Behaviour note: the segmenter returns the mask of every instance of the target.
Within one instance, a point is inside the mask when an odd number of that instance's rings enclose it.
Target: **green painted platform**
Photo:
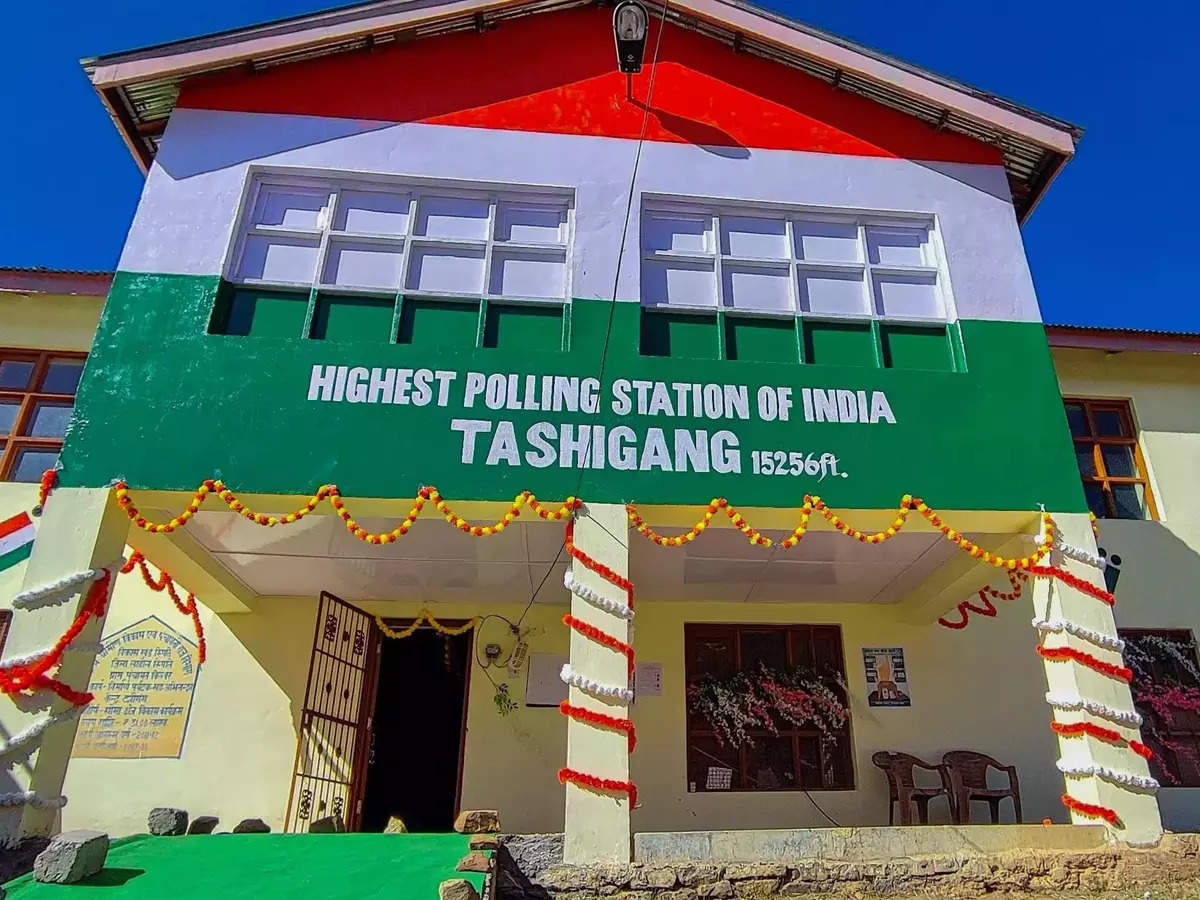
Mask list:
[[[438,884],[447,878],[466,877],[480,890],[483,875],[455,875],[455,865],[468,852],[468,836],[455,834],[217,835],[172,837],[133,836],[112,842],[103,872],[79,884],[68,886],[37,884],[28,874],[5,885],[9,900],[67,900],[94,896],[98,900],[132,900],[243,897],[268,900],[308,895],[330,900],[337,898],[393,898],[397,900],[436,900]]]

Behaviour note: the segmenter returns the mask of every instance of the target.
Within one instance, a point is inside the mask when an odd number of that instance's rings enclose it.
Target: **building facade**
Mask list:
[[[148,178],[92,346],[30,559],[0,573],[0,596],[18,595],[4,658],[39,657],[93,600],[41,604],[46,588],[136,552],[149,567],[116,576],[112,602],[92,613],[57,671],[58,682],[97,695],[89,704],[60,691],[36,754],[14,769],[8,835],[95,823],[117,832],[140,830],[147,808],[165,803],[298,832],[327,814],[369,831],[398,816],[418,830],[446,829],[459,808],[498,808],[509,832],[565,831],[569,859],[629,859],[631,832],[882,824],[896,815],[876,754],[979,751],[1017,769],[1023,821],[1106,822],[1115,838],[1152,843],[1162,829],[1114,627],[1192,628],[1185,607],[1157,606],[1162,588],[1125,563],[1117,592],[1142,596],[1114,621],[1089,515],[1131,516],[1130,491],[1160,530],[1169,504],[1153,482],[1195,450],[1184,442],[1141,478],[1101,469],[1083,486],[1071,446],[1105,457],[1091,405],[1063,406],[1018,227],[1073,150],[1078,129],[742,5],[694,2],[652,11],[644,71],[628,80],[615,70],[610,10],[592,6],[362,7],[91,61],[85,67]],[[15,683],[2,720],[10,737],[36,725],[47,682]],[[1083,358],[1063,376],[1063,393],[1112,401],[1126,391]],[[1143,552],[1147,523],[1116,523],[1111,542],[1129,560]],[[30,320],[10,356],[68,348]],[[1154,458],[1140,410],[1126,421],[1137,468]],[[35,505],[38,485],[0,485],[4,511]],[[929,806],[932,822],[951,818],[944,797]],[[1117,737],[1071,732],[1085,721]],[[173,610],[160,571],[179,585]],[[540,50],[506,62],[517,43]]]

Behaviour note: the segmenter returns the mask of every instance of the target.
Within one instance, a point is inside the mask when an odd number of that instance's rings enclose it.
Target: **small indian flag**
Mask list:
[[[7,570],[30,557],[36,532],[28,513],[22,512],[15,516],[0,522],[0,571]]]

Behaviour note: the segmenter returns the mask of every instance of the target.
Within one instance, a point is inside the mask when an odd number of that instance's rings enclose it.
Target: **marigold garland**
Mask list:
[[[1031,566],[1028,570],[1029,574],[1042,577],[1052,577],[1110,606],[1114,606],[1116,601],[1115,595],[1085,580],[1062,568],[1051,566]]]
[[[600,778],[565,767],[558,771],[558,780],[564,784],[570,782],[596,791],[622,793],[628,795],[630,808],[636,807],[638,794],[636,786],[634,782]]]
[[[1128,741],[1130,749],[1138,755],[1149,761],[1155,757],[1154,751],[1150,747],[1138,740],[1132,739]]]
[[[478,617],[473,617],[461,626],[446,626],[437,621],[428,610],[422,609],[409,626],[402,629],[396,630],[389,627],[381,616],[377,615],[374,618],[377,626],[386,638],[393,639],[404,639],[415,633],[422,624],[426,623],[440,634],[448,636],[457,636],[463,634],[476,626],[478,622]]]
[[[990,598],[1006,601],[1011,601],[1020,597],[1023,591],[1022,582],[1029,578],[1024,571],[1009,572],[1008,577],[1012,589],[1008,592],[1002,592],[989,585],[979,589],[976,593],[983,605],[982,607],[976,606],[969,600],[961,601],[956,608],[960,618],[956,622],[943,617],[938,619],[938,624],[951,629],[963,629],[969,624],[969,613],[974,612],[990,617],[995,616],[997,611]]]
[[[633,722],[629,718],[614,716],[592,711],[583,707],[570,704],[568,700],[562,700],[559,706],[560,713],[564,716],[588,723],[596,727],[603,727],[608,728],[626,733],[628,738],[628,752],[632,754],[636,745],[636,734]]]
[[[203,628],[200,620],[197,602],[193,593],[189,591],[186,602],[179,597],[172,577],[164,570],[160,569],[158,579],[151,577],[145,557],[141,552],[134,550],[128,561],[120,570],[121,574],[128,574],[138,567],[143,581],[147,587],[156,592],[166,591],[178,612],[191,618],[197,640],[199,663],[203,664],[206,660],[206,642]]]
[[[628,606],[632,609],[634,604],[633,599],[633,585],[631,581],[577,548],[574,543],[574,518],[568,520],[565,530],[564,547],[571,556],[580,562],[587,568],[626,592]]]
[[[1062,647],[1050,648],[1040,645],[1036,648],[1039,655],[1050,661],[1073,661],[1106,676],[1129,683],[1134,675],[1129,668],[1105,662],[1090,654],[1072,647]]]
[[[1113,810],[1107,807],[1088,803],[1075,799],[1065,792],[1061,797],[1061,802],[1065,807],[1082,816],[1090,818],[1099,818],[1114,826],[1119,826],[1120,822],[1118,814]]]
[[[895,519],[886,529],[870,534],[860,531],[841,519],[819,496],[806,494],[800,510],[800,522],[789,537],[779,543],[785,549],[795,546],[807,534],[809,519],[814,511],[818,512],[836,529],[849,538],[868,544],[882,543],[898,534],[906,524],[909,512],[914,509],[945,537],[969,555],[983,562],[1009,571],[1028,570],[1049,553],[1054,541],[1054,522],[1047,513],[1042,513],[1042,534],[1034,551],[1029,556],[1007,558],[983,549],[943,522],[940,516],[920,499],[906,493],[902,498]],[[770,547],[774,543],[748,523],[725,498],[712,498],[701,519],[686,532],[672,536],[664,536],[654,531],[639,514],[635,504],[627,504],[626,509],[631,523],[638,533],[657,545],[678,547],[690,542],[706,529],[715,515],[723,509],[736,527],[746,535],[750,543]]]
[[[516,496],[508,512],[493,524],[485,526],[473,525],[453,512],[434,486],[426,486],[419,491],[407,516],[393,529],[386,532],[372,533],[361,527],[348,510],[336,485],[322,485],[306,503],[294,512],[277,517],[258,513],[247,507],[218,479],[207,479],[198,487],[192,500],[181,513],[165,523],[153,522],[140,515],[126,483],[120,480],[114,485],[118,502],[136,527],[151,533],[170,533],[185,525],[197,513],[209,494],[214,493],[233,511],[255,524],[270,527],[294,523],[315,510],[320,502],[327,500],[352,534],[368,544],[389,544],[406,534],[420,514],[426,503],[431,501],[449,524],[472,536],[485,537],[500,533],[519,516],[523,506],[527,506],[541,518],[554,521],[560,520],[578,506],[578,501],[570,496],[558,510],[550,510],[543,506],[531,492],[524,491]]]
[[[1115,730],[1103,727],[1090,722],[1084,721],[1069,723],[1063,723],[1051,720],[1050,726],[1053,731],[1063,737],[1070,738],[1088,736],[1113,743],[1125,743],[1125,739]]]
[[[49,494],[57,484],[58,478],[57,471],[51,468],[44,471],[40,479],[37,504],[32,508],[32,514],[36,516],[40,516],[44,510]]]
[[[562,619],[564,624],[590,639],[624,655],[627,660],[628,677],[632,680],[634,673],[634,651],[632,646],[567,613]]]

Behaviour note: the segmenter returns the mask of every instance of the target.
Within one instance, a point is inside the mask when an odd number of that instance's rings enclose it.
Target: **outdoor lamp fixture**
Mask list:
[[[636,0],[622,0],[615,7],[613,17],[613,26],[619,71],[628,74],[640,72],[643,63],[646,40],[648,16],[645,7]]]

